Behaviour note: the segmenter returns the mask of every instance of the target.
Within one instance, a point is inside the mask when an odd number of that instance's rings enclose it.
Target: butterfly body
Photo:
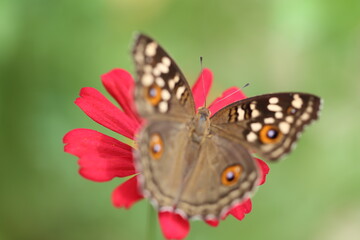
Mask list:
[[[191,90],[183,74],[168,54],[152,39],[144,35],[138,35],[133,48],[133,53],[138,77],[135,90],[135,103],[140,116],[147,120],[145,124],[139,132],[137,140],[139,148],[135,153],[136,166],[139,171],[140,189],[144,196],[150,199],[160,211],[171,211],[176,212],[187,218],[219,219],[225,215],[230,208],[244,200],[254,191],[259,182],[260,174],[256,161],[252,157],[253,152],[269,160],[276,160],[290,151],[305,126],[318,117],[318,111],[321,103],[320,98],[310,94],[300,93],[279,93],[262,95],[246,99],[230,104],[212,115],[207,107],[196,109]]]

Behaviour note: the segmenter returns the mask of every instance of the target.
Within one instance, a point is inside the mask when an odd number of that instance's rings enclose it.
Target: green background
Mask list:
[[[317,94],[326,100],[320,121],[309,128],[300,141],[297,148],[286,160],[276,164],[270,164],[271,170],[265,185],[261,187],[253,199],[253,210],[241,223],[230,217],[215,229],[199,221],[192,222],[188,239],[315,239],[360,239],[360,153],[359,149],[360,85],[360,1],[298,0],[195,1],[189,0],[118,1],[114,0],[95,1],[1,0],[0,5],[0,99],[1,103],[0,222],[0,240],[51,239],[121,240],[144,239],[147,233],[149,201],[142,201],[129,210],[116,209],[111,205],[110,197],[112,190],[124,180],[118,179],[104,183],[94,183],[80,177],[75,157],[63,152],[62,136],[73,128],[90,128],[123,139],[109,130],[93,122],[73,104],[81,87],[92,86],[104,92],[99,76],[117,67],[134,72],[129,50],[134,31],[143,31],[158,40],[176,60],[192,84],[200,71],[199,56],[204,56],[204,66],[213,70],[215,78],[211,100],[229,86],[251,85],[244,90],[248,96],[280,91],[301,91]],[[156,225],[156,237],[163,239],[159,229]]]

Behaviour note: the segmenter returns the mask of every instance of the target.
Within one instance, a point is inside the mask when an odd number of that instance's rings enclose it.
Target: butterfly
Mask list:
[[[219,219],[225,215],[230,208],[247,198],[255,189],[259,181],[260,173],[252,154],[254,153],[270,161],[275,161],[290,152],[305,126],[317,119],[322,100],[314,95],[296,92],[273,93],[247,98],[224,107],[211,116],[209,109],[202,107],[196,109],[191,89],[182,72],[174,61],[157,42],[145,35],[141,34],[136,37],[132,52],[136,68],[137,79],[134,93],[136,109],[145,122],[138,134],[137,140],[138,148],[134,153],[136,166],[139,172],[139,186],[144,197],[148,198],[159,211],[173,211],[188,219]]]

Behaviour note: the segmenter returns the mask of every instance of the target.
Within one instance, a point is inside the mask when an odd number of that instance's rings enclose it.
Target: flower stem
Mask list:
[[[156,220],[155,211],[151,204],[148,204],[148,211],[147,228],[147,234],[146,239],[149,240],[155,240],[156,238]]]

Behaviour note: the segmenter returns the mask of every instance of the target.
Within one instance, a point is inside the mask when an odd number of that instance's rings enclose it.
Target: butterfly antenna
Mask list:
[[[201,73],[201,77],[203,92],[204,102],[204,106],[206,109],[206,99],[205,88],[203,76],[203,58],[201,55],[200,57]]]
[[[222,101],[226,99],[239,92],[246,87],[247,87],[251,84],[247,83],[243,86],[243,87],[235,91],[221,99],[220,99],[212,104],[213,107],[215,104],[217,104]]]
[[[247,83],[240,89],[244,89],[244,88],[249,86],[250,84],[251,83]]]

